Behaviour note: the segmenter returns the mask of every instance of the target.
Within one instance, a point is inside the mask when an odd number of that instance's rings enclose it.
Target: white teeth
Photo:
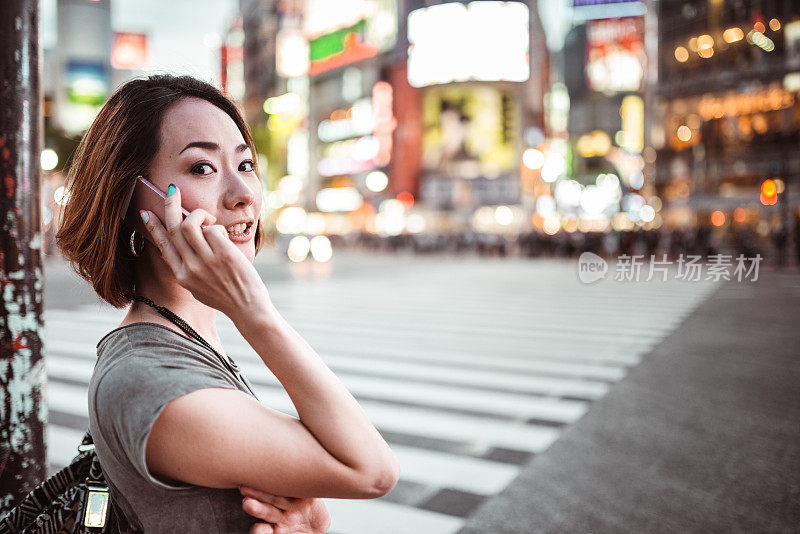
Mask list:
[[[240,224],[233,225],[227,228],[228,233],[233,234],[239,234],[243,233],[246,229],[248,224],[244,223],[238,223]]]

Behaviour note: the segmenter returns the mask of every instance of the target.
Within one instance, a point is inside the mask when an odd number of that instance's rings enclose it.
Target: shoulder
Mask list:
[[[227,370],[214,353],[198,342],[160,324],[143,322],[130,324],[112,330],[97,343],[97,353],[98,361],[94,371],[99,379],[114,369],[114,374],[119,374],[124,370],[128,372],[138,371],[145,374],[169,369],[184,370],[197,369],[218,371],[220,375],[228,378]]]
[[[161,324],[149,322],[138,322],[125,325],[114,329],[107,333],[97,344],[98,358],[104,358],[106,353],[110,359],[121,352],[127,352],[131,351],[164,354],[168,356],[199,357],[206,359],[213,354],[203,345],[197,341]]]
[[[89,385],[90,396],[99,413],[111,411],[135,409],[137,404],[145,409],[161,406],[173,398],[204,387],[218,387],[238,389],[234,378],[216,357],[200,345],[165,327],[136,324],[113,330],[98,343],[98,361]]]
[[[109,333],[98,346],[98,362],[89,385],[90,428],[102,437],[112,455],[129,463],[145,480],[163,489],[175,489],[186,485],[175,486],[156,480],[148,470],[145,461],[145,444],[155,421],[170,402],[198,390],[209,389],[238,390],[235,380],[220,363],[215,365],[213,358],[180,339],[180,335],[171,336],[168,329],[163,333],[152,331],[155,337],[145,337],[144,332],[126,328]],[[136,340],[126,339],[129,329]]]

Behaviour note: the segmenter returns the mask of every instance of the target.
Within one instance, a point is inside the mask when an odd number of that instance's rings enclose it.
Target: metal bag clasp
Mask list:
[[[95,487],[90,486],[86,500],[85,513],[83,524],[88,527],[104,527],[107,519],[109,498],[109,493],[107,488]]]

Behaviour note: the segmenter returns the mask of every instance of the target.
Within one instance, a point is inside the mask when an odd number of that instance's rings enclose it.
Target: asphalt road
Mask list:
[[[767,268],[754,283],[728,282],[697,309],[677,329],[655,348],[575,425],[566,430],[547,452],[534,458],[511,485],[472,514],[461,534],[544,532],[640,532],[657,533],[800,532],[800,280],[797,270],[776,272]]]
[[[278,308],[351,391],[402,462],[401,480],[390,494],[375,500],[325,499],[333,519],[331,534],[450,534],[560,532],[786,531],[798,522],[798,428],[797,300],[800,290],[797,274],[776,274],[764,269],[759,282],[616,281],[611,277],[589,286],[578,281],[576,261],[397,255],[348,252],[336,254],[330,264],[291,263],[267,249],[254,262]],[[48,447],[51,471],[68,462],[86,427],[86,387],[94,364],[95,342],[120,322],[125,312],[100,303],[89,286],[57,258],[47,258],[45,269],[45,348],[49,375],[50,415]],[[227,353],[239,363],[264,404],[296,416],[288,395],[224,315],[218,314],[220,334]]]

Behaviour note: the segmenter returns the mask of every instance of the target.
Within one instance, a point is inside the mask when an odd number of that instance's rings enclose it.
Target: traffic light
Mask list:
[[[761,187],[760,200],[763,205],[767,206],[776,204],[778,199],[778,195],[777,186],[774,180],[770,179],[767,179],[762,182]]]

